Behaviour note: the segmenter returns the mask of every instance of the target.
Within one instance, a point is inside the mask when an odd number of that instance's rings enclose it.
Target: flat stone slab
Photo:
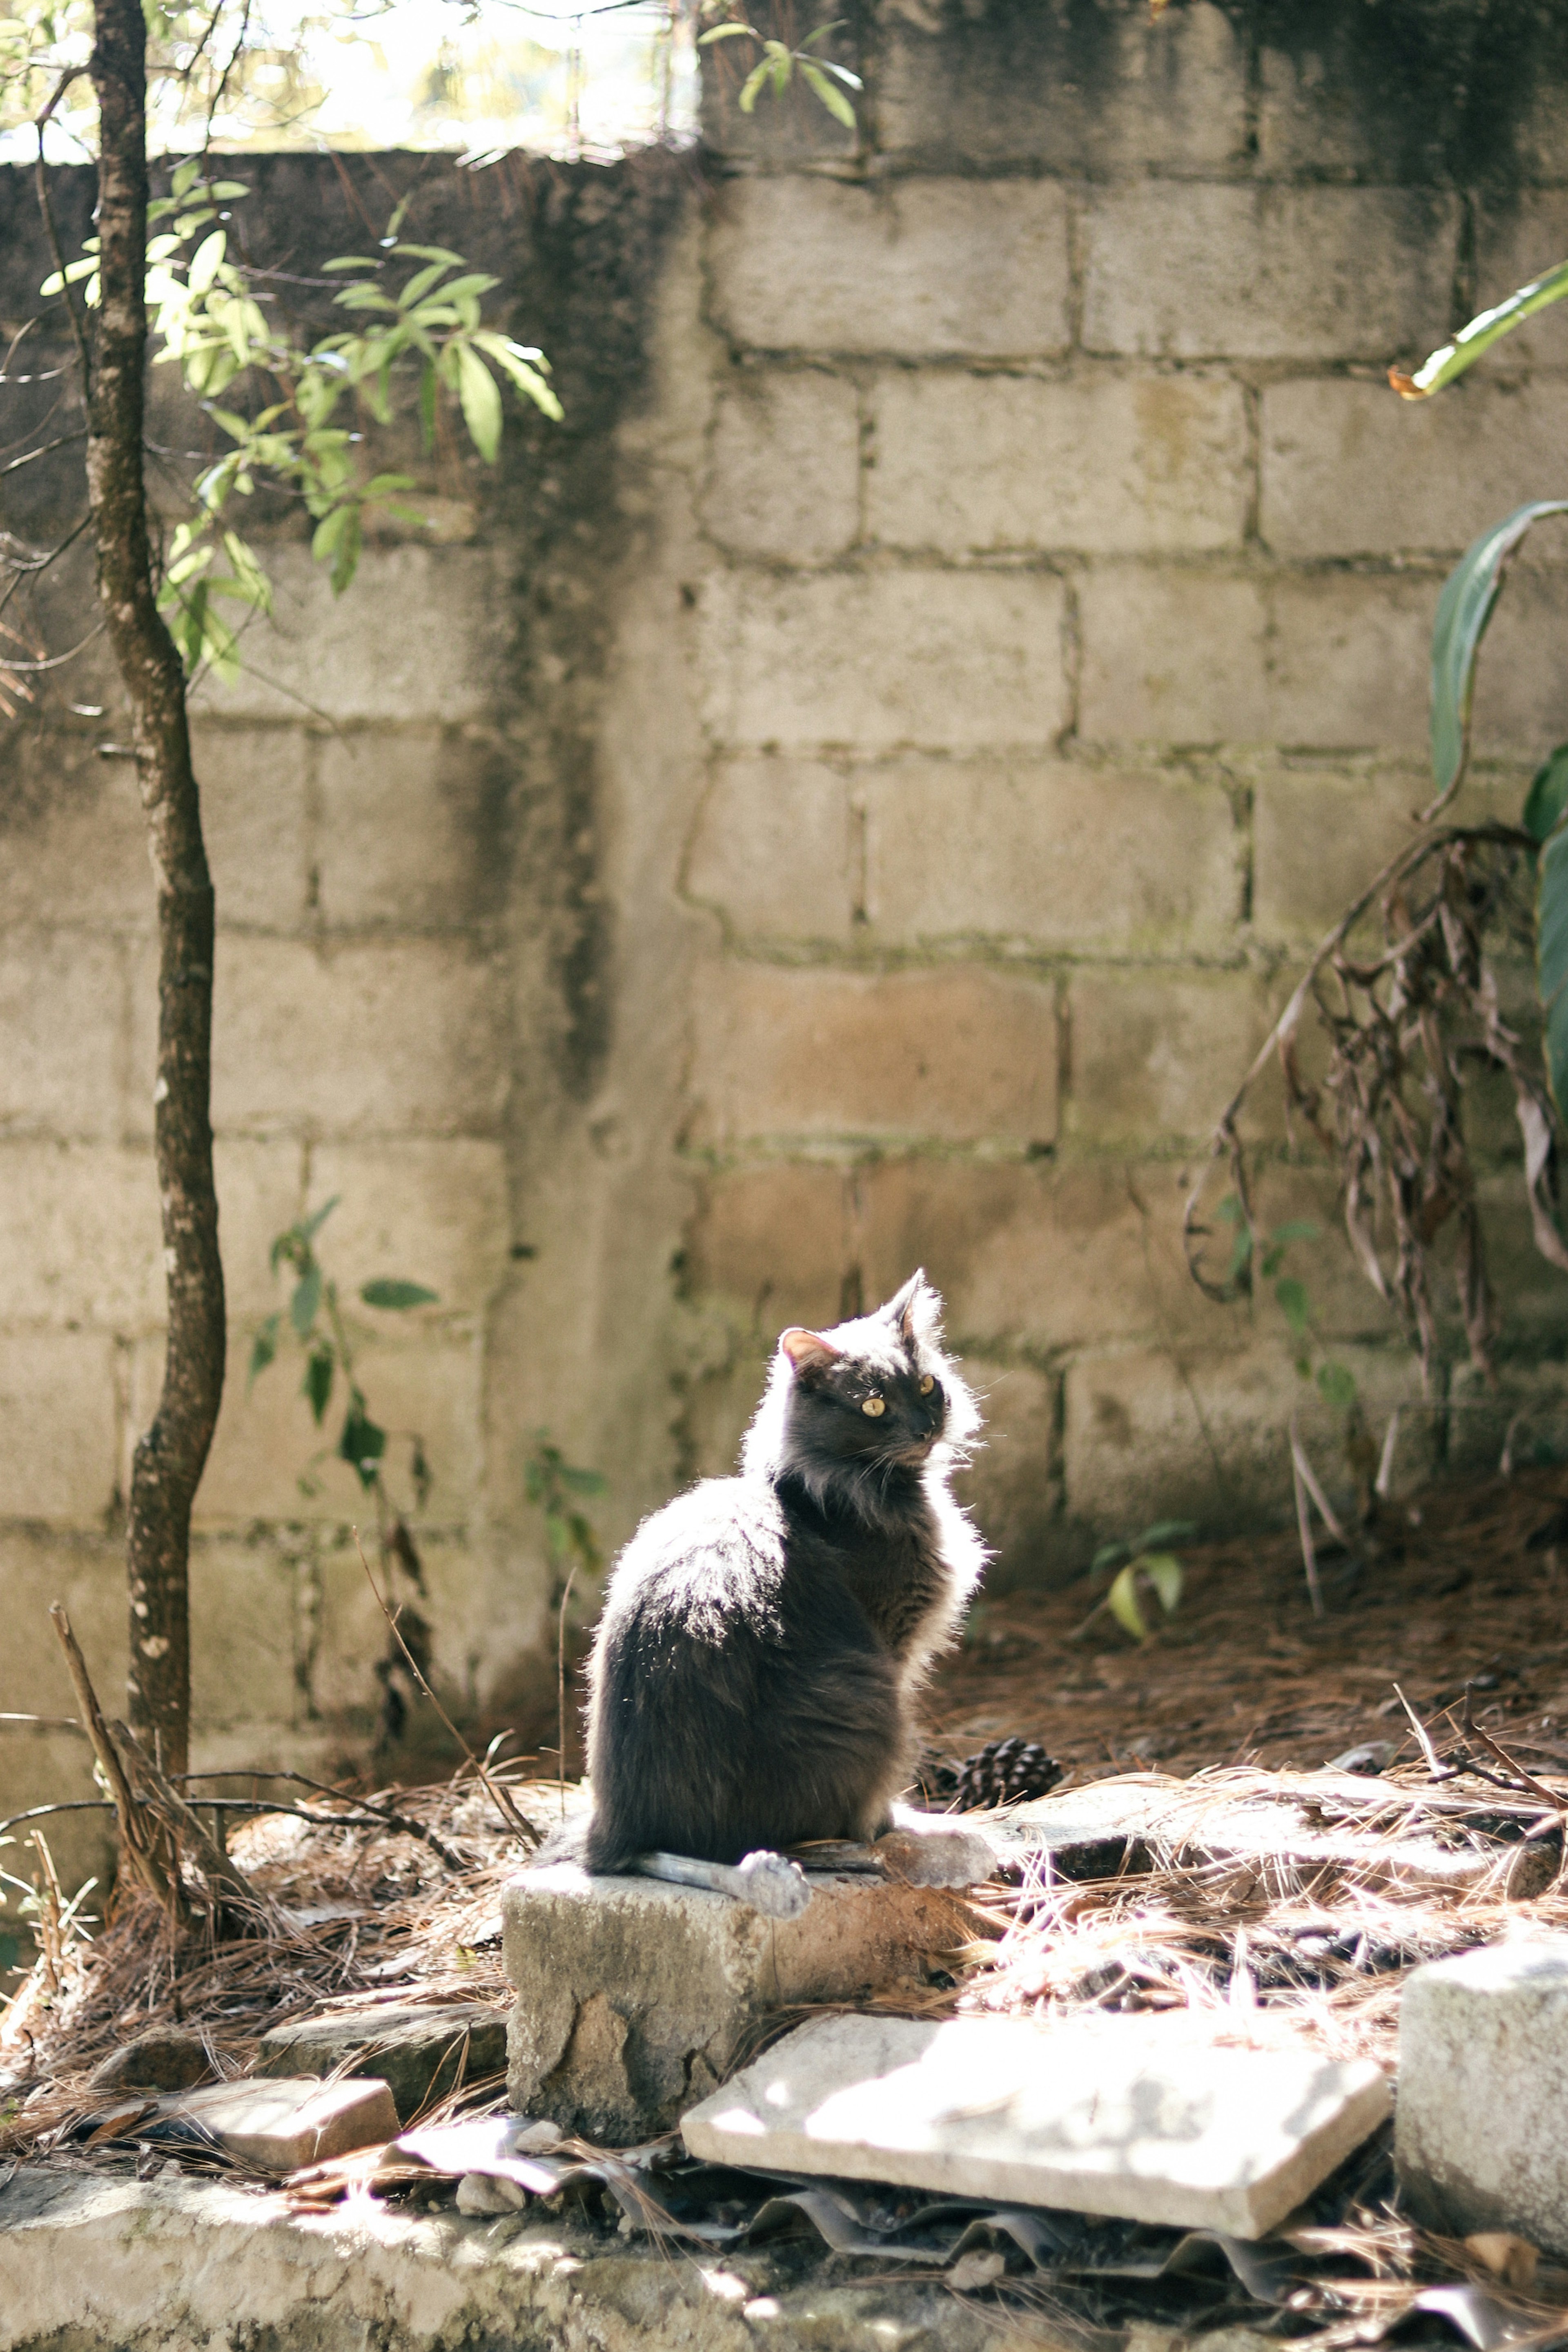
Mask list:
[[[1400,2017],[1396,2161],[1408,2209],[1431,2227],[1457,2236],[1496,2231],[1513,2233],[1554,2254],[1568,2254],[1568,1940],[1558,1937],[1493,1947],[1416,1969],[1405,1983]]]
[[[508,2095],[513,2107],[607,2145],[625,2144],[666,2127],[725,2078],[758,2019],[781,2006],[851,2000],[883,1986],[926,1979],[972,1934],[962,1904],[946,1890],[847,1874],[811,1874],[812,1901],[796,1918],[776,1921],[723,1895],[634,1877],[591,1877],[573,1864],[520,1874],[503,1890],[504,1963],[517,1997],[508,2032]]]
[[[67,2347],[115,2347],[115,2352],[446,2352],[461,2345],[591,2347],[597,2352],[1021,2352],[1017,2313],[955,2299],[941,2281],[852,2282],[816,2263],[803,2277],[798,2251],[747,2250],[704,2260],[672,2260],[667,2247],[593,2229],[573,2211],[482,2219],[364,2202],[310,2216],[291,2212],[282,2194],[192,2178],[137,2180],[25,2166],[0,2190],[0,2352],[60,2352]]]
[[[1114,2016],[1038,2023],[1030,2020],[964,2019],[936,2023],[864,2016],[827,2018],[799,2029],[684,2117],[681,2129],[692,2155],[764,2169],[868,2179],[1182,2227],[1208,2227],[1245,2240],[1262,2236],[1321,2182],[1389,2113],[1389,2081],[1373,2062],[1335,2063],[1311,2053],[1222,2046],[1180,2020]]]
[[[162,2119],[195,2122],[237,2158],[267,2172],[282,2174],[395,2137],[399,2126],[392,2094],[384,2081],[348,2077],[328,2084],[311,2076],[279,2079],[247,2079],[176,2095],[159,2102]]]
[[[400,2123],[407,2124],[424,2108],[456,2088],[504,2073],[507,2063],[507,2012],[476,2004],[440,2007],[388,2005],[329,2011],[275,2027],[262,2037],[256,2073],[263,2075],[330,2074],[347,2064],[357,2076],[379,2078],[391,2087]]]

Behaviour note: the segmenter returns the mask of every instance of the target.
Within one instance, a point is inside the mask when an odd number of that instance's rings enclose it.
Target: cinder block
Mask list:
[[[1268,607],[1263,585],[1255,578],[1216,572],[1118,567],[1094,571],[1081,583],[1081,729],[1088,741],[1147,740],[1193,744],[1269,740],[1272,715],[1267,667]]]
[[[590,1878],[570,1863],[521,1874],[503,1889],[504,1960],[517,1998],[508,2031],[508,2091],[514,2107],[616,2144],[666,2127],[731,2071],[746,2032],[774,2009],[861,1996],[866,1989],[922,1980],[962,1938],[962,1906],[939,1891],[853,1878],[814,1877],[812,1901],[795,1920],[775,1921],[724,1895],[664,1885],[641,1878]]]
[[[12,1140],[0,1145],[0,1255],[7,1267],[5,1311],[19,1321],[141,1326],[162,1312],[163,1284],[157,1184],[151,1152],[109,1145]]]
[[[369,1507],[357,1475],[336,1454],[345,1401],[340,1377],[319,1429],[301,1392],[303,1357],[287,1344],[253,1384],[248,1378],[252,1332],[242,1328],[232,1332],[223,1407],[195,1507],[196,1522],[208,1528],[257,1520],[361,1519]],[[421,1436],[434,1480],[432,1510],[448,1523],[465,1520],[476,1507],[481,1459],[481,1369],[478,1341],[458,1330],[390,1347],[369,1339],[356,1355],[356,1373],[372,1420],[390,1433],[386,1462],[389,1484],[405,1500],[410,1499],[409,1461],[412,1437]],[[162,1343],[151,1339],[139,1344],[132,1364],[132,1433],[151,1420],[162,1380]]]
[[[86,1139],[119,1137],[122,1121],[120,1050],[126,989],[120,950],[111,939],[69,930],[28,931],[17,925],[0,939],[0,1134],[48,1134]]]
[[[65,1528],[89,1528],[100,1524],[115,1492],[117,1428],[113,1339],[104,1332],[10,1329],[0,1336],[0,1425],[6,1433],[5,1469],[0,1475],[0,1518],[37,1520]]]
[[[858,892],[857,845],[845,776],[821,762],[775,758],[721,761],[702,803],[685,870],[684,887],[689,898],[718,909],[729,932],[741,940],[791,940],[844,946],[851,940]]]
[[[1064,604],[1061,582],[1040,574],[899,571],[779,580],[758,574],[714,575],[705,585],[700,616],[708,722],[723,743],[809,751],[832,743],[875,751],[918,744],[958,752],[988,745],[1046,744],[1066,725],[1069,713],[1061,646]]]
[[[214,1115],[215,1128],[231,1135],[301,1129],[329,1136],[494,1130],[509,1083],[502,1049],[507,982],[494,957],[459,942],[411,940],[338,945],[323,950],[309,944],[242,936],[220,940],[214,981]],[[145,956],[136,974],[139,1067],[152,1073],[156,1015],[155,969]],[[150,1074],[139,1098],[150,1107]]]
[[[472,1710],[516,1667],[520,1649],[515,1615],[486,1573],[484,1559],[466,1544],[418,1520],[413,1525],[427,1591],[416,1601],[433,1636],[433,1680],[451,1702]],[[311,1713],[328,1720],[365,1722],[378,1711],[382,1694],[374,1671],[392,1644],[388,1627],[346,1528],[323,1538],[313,1566],[318,1595],[309,1638],[308,1692]],[[385,1589],[374,1542],[365,1541],[366,1556]],[[515,1588],[517,1564],[515,1558],[505,1562],[505,1579]]]
[[[951,1142],[992,1139],[1024,1145],[1051,1140],[1056,1123],[1056,1008],[1051,989],[973,968],[878,976],[733,963],[696,1009],[692,1139],[716,1143],[749,1136],[931,1138]]]
[[[289,1726],[297,1716],[295,1574],[293,1563],[267,1543],[209,1542],[193,1545],[190,1563],[193,1729],[205,1735],[259,1726]]]
[[[1500,2231],[1513,2232],[1550,2254],[1568,2254],[1568,2157],[1560,2126],[1568,2086],[1568,1937],[1537,1936],[1418,1967],[1405,1982],[1400,2011],[1396,2159],[1404,2195],[1416,2219],[1450,2237]]]
[[[1253,784],[1253,924],[1261,940],[1316,942],[1414,835],[1414,817],[1434,794],[1429,768],[1370,761],[1359,767],[1296,761],[1260,766]],[[1455,822],[1478,822],[1491,814],[1516,822],[1527,782],[1523,774],[1472,772],[1459,798],[1450,806]]]
[[[95,727],[73,720],[68,730],[16,722],[5,730],[3,801],[5,854],[0,860],[0,921],[7,925],[123,926],[151,929],[155,915],[154,889],[133,761],[99,758],[95,745],[118,734],[118,725],[107,718]]]
[[[345,1299],[352,1302],[362,1282],[384,1275],[414,1280],[437,1292],[438,1306],[409,1316],[353,1307],[357,1319],[370,1321],[383,1337],[418,1334],[433,1317],[482,1311],[508,1269],[509,1227],[504,1153],[497,1143],[459,1138],[431,1140],[390,1139],[368,1145],[319,1145],[311,1151],[310,1204],[314,1208],[339,1195],[339,1204],[319,1234],[319,1246]]]
[[[1458,221],[1457,198],[1414,189],[1222,185],[1184,184],[1180,204],[1159,184],[1095,189],[1086,202],[1081,227],[1085,273],[1083,341],[1092,352],[1180,358],[1385,360],[1409,339],[1440,342],[1448,318]]]
[[[1153,19],[1140,12],[985,8],[965,5],[900,6],[880,27],[877,86],[878,143],[887,152],[943,163],[1035,163],[1064,172],[1124,168],[1130,154],[1142,165],[1214,167],[1240,157],[1247,134],[1245,40],[1222,9],[1201,0],[1174,18]]]
[[[1278,1341],[1262,1339],[1230,1354],[1183,1350],[1179,1361],[1166,1349],[1083,1357],[1067,1367],[1064,1452],[1067,1509],[1079,1520],[1108,1533],[1126,1532],[1155,1517],[1184,1516],[1214,1526],[1232,1525],[1253,1514],[1284,1512],[1290,1507],[1289,1429],[1293,1415],[1330,1496],[1347,1494],[1340,1425],[1311,1383],[1296,1373],[1281,1319]],[[1414,1404],[1419,1398],[1419,1375],[1407,1349],[1341,1346],[1333,1352],[1358,1381],[1364,1400],[1378,1424],[1396,1403]],[[1247,1330],[1242,1311],[1211,1308],[1216,1323],[1233,1314],[1239,1338]]]
[[[1261,742],[1326,749],[1388,746],[1419,758],[1426,737],[1429,632],[1437,583],[1417,576],[1284,575],[1270,580],[1170,570],[1117,569],[1091,573],[1080,590],[1082,636],[1082,727],[1088,740],[1151,740],[1175,743]]]
[[[1228,796],[1220,786],[1183,774],[1138,774],[1046,760],[1001,761],[905,760],[852,774],[851,790],[865,814],[865,911],[870,939],[900,948],[983,937],[1049,951],[1098,948],[1140,953],[1224,948],[1232,940],[1241,908],[1241,845]]]
[[[279,1281],[268,1264],[272,1242],[302,1213],[306,1154],[293,1139],[262,1141],[221,1138],[214,1144],[214,1176],[219,1205],[219,1238],[224,1265],[225,1297],[230,1320],[267,1315],[280,1301]],[[162,1285],[160,1277],[155,1321],[164,1320]]]
[[[1475,297],[1478,309],[1497,305],[1511,293],[1552,268],[1568,252],[1568,188],[1512,189],[1500,201],[1477,206]],[[1534,320],[1512,331],[1480,364],[1484,372],[1514,374],[1533,368],[1561,368],[1568,353],[1561,312],[1551,308]],[[1446,329],[1411,350],[1418,359],[1448,339]],[[1552,87],[1541,93],[1552,113],[1561,110],[1557,89]]]
[[[1276,553],[1288,556],[1347,556],[1368,552],[1427,550],[1455,554],[1550,482],[1568,435],[1568,383],[1548,378],[1525,384],[1486,381],[1484,367],[1427,404],[1398,401],[1384,384],[1340,380],[1283,383],[1264,388],[1261,402],[1261,535]]]
[[[863,186],[805,176],[740,180],[727,185],[709,237],[715,323],[737,344],[765,350],[926,356],[945,353],[1030,356],[1067,348],[1069,278],[1066,194],[1050,181],[905,180]]]
[[[888,1296],[915,1265],[923,1265],[947,1301],[949,1335],[961,1352],[1009,1360],[1026,1348],[1032,1356],[1121,1339],[1163,1336],[1212,1344],[1225,1334],[1225,1320],[1191,1284],[1180,1251],[1180,1218],[1188,1184],[1181,1169],[1103,1160],[1022,1166],[913,1159],[884,1161],[860,1173],[855,1195],[857,1257],[867,1299]]]
[[[971,1356],[964,1360],[964,1376],[982,1400],[985,1444],[955,1482],[959,1500],[974,1514],[993,1556],[986,1570],[986,1590],[989,1594],[1043,1580],[1050,1573],[1060,1540],[1061,1478],[1060,1444],[1060,1378],[1026,1365],[992,1363]]]
[[[853,543],[859,531],[860,427],[855,384],[821,371],[791,372],[749,369],[736,371],[717,400],[701,506],[705,527],[719,544],[739,554],[807,562],[841,553]]]
[[[1185,1141],[1207,1141],[1223,1107],[1268,1033],[1273,1014],[1263,984],[1251,972],[1178,972],[1166,970],[1080,970],[1073,972],[1069,994],[1071,1078],[1064,1110],[1065,1132],[1075,1140],[1134,1153],[1161,1151]]]
[[[776,1162],[704,1179],[684,1246],[684,1276],[697,1297],[716,1296],[741,1318],[755,1349],[769,1349],[779,1331],[794,1322],[816,1328],[839,1320],[845,1310],[844,1286],[855,1261],[851,1172],[826,1165]]]
[[[306,920],[308,848],[306,827],[306,794],[309,745],[300,728],[218,726],[210,722],[193,728],[193,752],[201,796],[203,828],[220,927],[235,924],[285,929],[296,929]]]
[[[392,926],[406,930],[459,927],[495,917],[502,908],[508,871],[515,761],[503,744],[477,729],[425,727],[405,730],[358,730],[324,739],[318,749],[320,816],[318,836],[320,915],[329,927]]]
[[[210,678],[196,688],[192,704],[202,714],[226,719],[255,718],[299,722],[303,705],[340,720],[455,722],[485,717],[505,698],[511,607],[490,552],[473,548],[366,548],[351,595],[335,598],[326,568],[312,562],[305,547],[279,546],[267,551],[275,599],[273,616],[245,634],[241,677],[229,688]],[[366,627],[367,606],[378,615],[373,630]]]
[[[874,397],[875,457],[868,480],[868,535],[890,546],[961,552],[1043,548],[1120,554],[1211,550],[1239,545],[1247,515],[1249,452],[1241,387],[1226,378],[1200,374],[1089,375],[1067,381],[941,373],[893,374],[881,380]]]

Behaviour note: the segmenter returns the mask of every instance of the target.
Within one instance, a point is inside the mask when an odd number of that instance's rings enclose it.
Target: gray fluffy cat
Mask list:
[[[918,1272],[883,1307],[819,1333],[795,1328],[783,1332],[737,1477],[705,1481],[651,1517],[617,1559],[591,1662],[589,1745],[594,1810],[580,1848],[591,1870],[616,1873],[652,1850],[732,1864],[756,1851],[821,1839],[870,1840],[888,1828],[892,1801],[909,1778],[915,1743],[911,1702],[936,1654],[952,1638],[987,1557],[977,1532],[946,1485],[980,1419],[973,1398],[941,1347],[939,1298]]]

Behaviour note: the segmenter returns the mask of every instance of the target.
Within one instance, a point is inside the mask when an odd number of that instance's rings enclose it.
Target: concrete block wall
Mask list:
[[[350,597],[335,603],[287,518],[263,527],[279,606],[235,689],[200,692],[197,750],[220,908],[214,1115],[234,1344],[225,1414],[197,1511],[195,1688],[202,1761],[326,1760],[371,1737],[383,1636],[347,1534],[361,1506],[345,1471],[298,1486],[317,1442],[287,1365],[246,1389],[255,1324],[280,1300],[266,1249],[291,1217],[340,1194],[322,1245],[342,1284],[402,1272],[441,1294],[417,1318],[362,1316],[371,1409],[424,1441],[437,1481],[422,1521],[438,1671],[459,1704],[505,1710],[549,1639],[551,1585],[525,1470],[540,1428],[611,1481],[599,1524],[611,1546],[686,1477],[729,1466],[779,1328],[853,1312],[926,1265],[990,1418],[969,1488],[1009,1580],[1069,1573],[1096,1538],[1173,1511],[1234,1524],[1283,1500],[1283,1429],[1302,1398],[1274,1306],[1218,1310],[1186,1278],[1177,1223],[1215,1116],[1282,1002],[1303,950],[1398,841],[1425,788],[1427,636],[1443,573],[1478,528],[1560,482],[1568,411],[1568,323],[1550,315],[1429,410],[1397,404],[1382,376],[1568,247],[1568,45],[1524,0],[1477,22],[1450,0],[1320,0],[1301,9],[1134,0],[879,0],[851,26],[867,98],[852,136],[805,104],[742,118],[719,51],[701,158],[471,172],[378,158],[361,201],[422,173],[408,230],[497,271],[507,323],[555,359],[567,425],[510,421],[501,468],[408,445],[434,529],[374,540]],[[64,1704],[41,1610],[66,1596],[113,1687],[123,1638],[118,1540],[128,1452],[157,1391],[162,1297],[150,1146],[152,898],[112,677],[95,647],[7,730],[0,781],[1,1570],[18,1639],[0,1671],[0,1708]],[[1471,806],[1511,809],[1540,751],[1568,731],[1563,553],[1545,535],[1512,579],[1484,657]],[[1325,1336],[1378,1409],[1412,1390],[1408,1359],[1334,1236],[1333,1186],[1260,1100],[1267,1221],[1313,1214],[1325,1237],[1301,1257]],[[1515,1305],[1510,1374],[1551,1405],[1568,1291],[1531,1254],[1489,1097],[1489,1217]],[[360,250],[364,226],[329,163],[250,158],[258,247]],[[25,173],[0,176],[0,314],[14,327],[47,269]],[[60,461],[21,478],[5,526],[44,543],[78,489]],[[67,1750],[45,1734],[0,1748],[0,1810],[58,1779]],[[34,614],[55,646],[92,612],[85,568],[48,576]],[[61,175],[67,237],[85,234],[90,193]]]

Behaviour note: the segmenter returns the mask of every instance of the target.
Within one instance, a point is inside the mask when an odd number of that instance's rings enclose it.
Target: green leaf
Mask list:
[[[1182,1562],[1174,1554],[1151,1552],[1141,1555],[1131,1562],[1125,1573],[1130,1577],[1142,1573],[1152,1586],[1162,1609],[1167,1617],[1175,1613],[1183,1591],[1184,1570]]]
[[[519,346],[507,338],[486,329],[478,331],[471,339],[476,346],[489,354],[517,385],[545,414],[559,422],[564,417],[564,409],[547,380],[548,363],[537,349]]]
[[[747,25],[731,22],[712,28],[699,36],[697,46],[707,46],[725,39],[740,37],[761,39],[762,36]]]
[[[586,1495],[601,1495],[607,1490],[607,1479],[597,1471],[564,1465],[560,1473],[562,1484],[571,1491]]]
[[[1309,1327],[1311,1317],[1310,1297],[1304,1285],[1297,1279],[1287,1277],[1276,1282],[1274,1295],[1293,1333],[1299,1338],[1304,1336]]]
[[[458,347],[459,394],[464,415],[476,447],[486,463],[494,464],[498,454],[502,427],[502,406],[498,387],[481,356],[465,343]]]
[[[188,290],[193,299],[207,291],[215,279],[226,250],[226,232],[220,228],[211,233],[197,248],[192,259],[187,275]]]
[[[1533,776],[1521,815],[1521,824],[1540,844],[1554,831],[1568,808],[1568,743],[1555,748]]]
[[[1106,1605],[1118,1622],[1138,1642],[1146,1640],[1149,1630],[1141,1612],[1133,1565],[1129,1563],[1115,1579],[1106,1596]]]
[[[432,263],[415,273],[402,289],[397,299],[397,307],[405,310],[413,307],[435,285],[453,265],[445,260]]]
[[[1390,384],[1406,399],[1419,399],[1430,396],[1466,371],[1496,341],[1543,308],[1568,295],[1568,262],[1564,262],[1506,298],[1504,301],[1475,316],[1450,342],[1433,352],[1414,375],[1407,376],[1396,368],[1389,369]]]
[[[312,1261],[308,1266],[296,1286],[289,1304],[289,1318],[297,1336],[303,1339],[308,1336],[321,1301],[322,1278],[319,1267]]]
[[[1537,977],[1539,992],[1545,1017],[1543,1052],[1551,1091],[1560,1115],[1568,1116],[1568,830],[1560,828],[1548,838],[1538,859],[1537,902]]]
[[[281,1316],[274,1312],[258,1328],[254,1337],[248,1374],[247,1388],[275,1360]]]
[[[398,243],[392,249],[397,257],[410,257],[433,261],[439,261],[458,268],[465,267],[465,257],[449,249],[413,244]]]
[[[1500,591],[1506,564],[1531,526],[1542,517],[1568,512],[1568,500],[1536,500],[1518,508],[1508,519],[1476,539],[1445,583],[1438,603],[1432,640],[1430,732],[1433,772],[1440,797],[1452,791],[1462,774],[1468,750],[1476,658]]]
[[[303,1243],[310,1244],[340,1201],[341,1195],[332,1195],[322,1207],[292,1229]]]
[[[770,76],[771,61],[766,56],[748,74],[739,94],[738,104],[741,111],[748,115],[754,111],[758,98]]]
[[[1358,1385],[1354,1375],[1347,1367],[1336,1362],[1327,1362],[1321,1366],[1316,1376],[1317,1386],[1329,1406],[1335,1411],[1347,1411],[1357,1402]]]
[[[403,1311],[437,1301],[438,1295],[422,1285],[409,1281],[385,1277],[372,1279],[362,1286],[360,1292],[361,1299],[369,1307],[392,1311]]]
[[[1103,1545],[1095,1552],[1091,1563],[1091,1574],[1096,1574],[1125,1559],[1133,1548],[1124,1540],[1115,1540]]]
[[[846,26],[849,19],[841,18],[825,23],[818,27],[800,43],[801,49],[809,50],[834,32]]]
[[[320,1425],[329,1401],[334,1373],[334,1352],[331,1344],[322,1341],[313,1349],[308,1360],[301,1391],[308,1401],[316,1424]]]
[[[373,257],[359,256],[344,256],[329,259],[320,265],[325,272],[333,273],[360,268],[378,270],[382,267],[381,260]]]
[[[434,364],[427,363],[423,373],[420,394],[420,411],[423,444],[427,454],[434,446],[438,394],[438,380]]]
[[[820,65],[802,58],[799,61],[800,74],[826,110],[845,127],[853,130],[857,124],[854,109],[843,93],[828,77]]]
[[[357,1389],[350,1391],[350,1400],[339,1446],[340,1456],[353,1466],[367,1491],[375,1486],[378,1474],[376,1466],[385,1453],[386,1433],[369,1418],[362,1394]]]
[[[1140,1552],[1160,1549],[1176,1543],[1193,1540],[1197,1532],[1197,1522],[1172,1519],[1158,1522],[1145,1530],[1137,1539],[1136,1549]]]

